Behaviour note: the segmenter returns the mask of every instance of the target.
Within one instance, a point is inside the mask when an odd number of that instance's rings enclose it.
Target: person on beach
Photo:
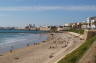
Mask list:
[[[14,48],[15,47],[11,46],[10,53],[12,53]]]
[[[27,45],[28,48],[30,46],[28,42]]]

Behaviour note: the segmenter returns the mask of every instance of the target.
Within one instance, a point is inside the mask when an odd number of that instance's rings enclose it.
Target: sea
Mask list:
[[[18,48],[21,48],[26,47],[27,44],[31,45],[35,43],[41,42],[45,40],[47,40],[48,36],[47,32],[45,31],[35,31],[21,30],[0,30],[0,54],[4,53],[5,52],[10,51],[10,49],[14,49],[14,50]]]

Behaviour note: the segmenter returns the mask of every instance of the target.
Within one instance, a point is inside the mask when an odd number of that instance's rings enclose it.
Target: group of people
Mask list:
[[[54,34],[56,33],[52,34],[49,35],[51,35],[50,38],[50,42],[51,46],[50,44],[49,48],[55,48],[61,46],[63,49],[63,47],[67,47],[67,46],[70,41],[68,40],[64,37],[62,37],[62,35],[60,34]],[[61,35],[60,37],[59,35],[60,35]]]

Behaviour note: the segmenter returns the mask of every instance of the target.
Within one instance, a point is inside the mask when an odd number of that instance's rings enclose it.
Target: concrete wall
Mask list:
[[[96,35],[96,30],[85,30],[84,33],[84,39],[87,40],[91,38]]]

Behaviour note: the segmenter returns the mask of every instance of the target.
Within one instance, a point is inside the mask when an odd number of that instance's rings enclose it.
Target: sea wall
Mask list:
[[[85,30],[84,33],[84,39],[87,40],[91,38],[96,35],[96,30]]]

